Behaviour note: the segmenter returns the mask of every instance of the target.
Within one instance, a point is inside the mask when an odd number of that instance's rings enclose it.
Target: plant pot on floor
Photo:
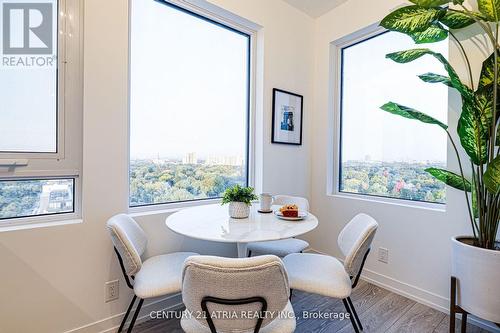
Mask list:
[[[250,210],[250,206],[243,202],[230,202],[228,207],[229,211],[229,215],[231,218],[242,219],[246,218],[249,216]]]
[[[500,290],[499,286],[500,276],[500,251],[496,250],[491,250],[473,246],[473,237],[458,237],[452,238],[452,274],[457,280],[457,286],[456,303],[464,310],[480,318],[496,323],[500,323]]]

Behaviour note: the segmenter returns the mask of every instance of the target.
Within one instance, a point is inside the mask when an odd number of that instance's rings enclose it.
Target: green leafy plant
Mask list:
[[[387,58],[402,64],[411,62],[423,56],[432,56],[444,66],[448,76],[431,73],[424,73],[418,77],[425,82],[444,84],[455,89],[460,93],[462,101],[462,109],[457,129],[457,133],[462,147],[469,157],[472,176],[470,180],[465,177],[463,166],[458,149],[450,133],[448,126],[422,112],[394,102],[387,102],[381,109],[396,115],[441,127],[446,133],[452,144],[458,160],[459,174],[447,170],[432,168],[426,170],[431,175],[450,186],[464,192],[469,215],[476,246],[488,249],[495,249],[500,216],[500,134],[498,124],[500,113],[498,109],[500,100],[498,83],[500,46],[499,42],[500,0],[477,0],[478,11],[471,10],[463,5],[464,0],[409,0],[414,4],[394,10],[382,20],[381,26],[389,30],[403,33],[411,37],[417,44],[432,43],[444,40],[449,36],[457,43],[465,59],[468,75],[467,83],[464,83],[455,70],[443,55],[426,48],[418,48],[387,54]],[[489,41],[491,54],[483,63],[479,81],[475,84],[468,55],[462,44],[455,36],[454,31],[474,24],[481,28]]]
[[[222,200],[222,204],[226,204],[232,202],[241,202],[250,205],[252,200],[257,200],[258,198],[254,193],[254,189],[251,187],[242,187],[239,185],[235,186],[227,189],[224,193]]]

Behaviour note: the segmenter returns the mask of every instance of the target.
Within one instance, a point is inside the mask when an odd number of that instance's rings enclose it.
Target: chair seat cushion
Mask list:
[[[184,262],[189,256],[197,255],[197,253],[185,252],[176,252],[178,253],[173,253],[155,256],[144,261],[140,270],[136,275],[134,281],[134,292],[138,297],[143,299],[161,296],[182,291],[181,290],[182,271]]]
[[[286,239],[274,241],[270,241],[249,243],[246,250],[252,251],[252,254],[272,254],[280,257],[284,257],[289,254],[301,252],[309,247],[309,243],[305,241],[300,239],[290,238],[291,239]]]
[[[282,311],[281,315],[264,327],[258,332],[262,333],[291,333],[295,332],[296,324],[295,316],[292,305],[289,301],[284,310]],[[189,313],[185,310],[182,317],[181,322],[181,326],[185,333],[211,333],[209,328],[201,323],[195,318],[196,314],[189,316]],[[239,330],[238,333],[253,333],[255,330],[247,330],[243,331]],[[218,330],[219,333],[228,333],[230,332],[220,331]]]
[[[346,272],[343,265],[337,259],[330,256],[315,254],[290,254],[283,259],[284,264],[289,276],[290,288],[300,290],[307,292],[335,298],[343,299],[351,295],[351,283],[349,275]]]

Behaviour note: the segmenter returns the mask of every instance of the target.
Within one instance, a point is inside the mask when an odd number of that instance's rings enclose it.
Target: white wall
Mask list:
[[[337,197],[326,194],[332,190],[327,188],[327,174],[334,171],[328,168],[328,150],[333,141],[331,130],[333,126],[333,110],[329,107],[330,89],[330,43],[379,21],[397,6],[401,5],[402,1],[396,0],[376,1],[350,0],[316,20],[315,43],[315,107],[313,119],[312,154],[311,200],[313,212],[318,216],[321,223],[318,228],[306,237],[316,250],[340,257],[341,254],[336,244],[336,237],[343,226],[357,213],[366,212],[378,220],[380,227],[376,236],[372,252],[367,262],[365,277],[404,293],[427,304],[445,311],[448,307],[451,260],[451,246],[450,237],[458,235],[469,235],[471,231],[467,218],[463,194],[452,189],[447,192],[447,203],[445,212],[377,202],[370,200]],[[457,93],[450,90],[449,128],[455,132],[461,104]],[[458,69],[466,68],[455,44],[450,44],[450,62]],[[377,253],[379,246],[390,249],[389,264],[384,264],[377,261]],[[453,170],[458,170],[454,152],[449,144],[448,153],[448,166]],[[485,56],[478,53],[474,53],[475,73],[479,73],[479,65]],[[465,42],[467,49],[474,50],[473,45],[469,42]],[[466,37],[474,35],[475,31],[471,29]]]
[[[85,0],[84,111],[83,194],[83,223],[79,224],[0,233],[1,284],[0,289],[0,333],[23,332],[65,332],[74,329],[79,332],[99,332],[119,324],[120,318],[131,298],[124,282],[105,227],[106,220],[114,214],[127,211],[127,111],[128,5],[126,0]],[[263,26],[259,48],[261,76],[258,80],[262,91],[257,130],[265,135],[259,144],[259,162],[262,167],[259,187],[274,193],[280,192],[308,196],[310,167],[308,135],[311,123],[313,84],[313,45],[312,38],[314,23],[312,19],[279,0],[240,1],[236,0],[213,0],[214,3]],[[271,93],[273,86],[305,95],[305,144],[301,147],[270,145],[271,109]],[[147,255],[184,249],[206,253],[232,256],[236,254],[235,246],[214,244],[186,239],[170,233],[164,225],[165,214],[150,214],[137,218],[150,237]],[[120,300],[104,304],[104,282],[117,278],[121,279]],[[176,298],[157,306],[175,303],[180,299]]]

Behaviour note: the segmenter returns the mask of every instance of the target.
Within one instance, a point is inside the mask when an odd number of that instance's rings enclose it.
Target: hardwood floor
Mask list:
[[[364,327],[364,332],[373,333],[448,333],[448,316],[438,311],[368,283],[360,281],[359,285],[355,288],[351,297],[360,318]],[[297,324],[296,333],[330,333],[334,332],[347,333],[354,332],[349,319],[340,320],[326,319],[304,319],[304,314],[321,312],[328,313],[338,313],[346,311],[341,301],[317,295],[294,291],[292,299],[293,308],[297,317]],[[133,332],[142,333],[182,333],[179,320],[170,319],[168,320],[151,320],[137,325]],[[467,333],[487,333],[487,331],[469,324]],[[461,321],[457,321],[457,333],[459,331]]]

